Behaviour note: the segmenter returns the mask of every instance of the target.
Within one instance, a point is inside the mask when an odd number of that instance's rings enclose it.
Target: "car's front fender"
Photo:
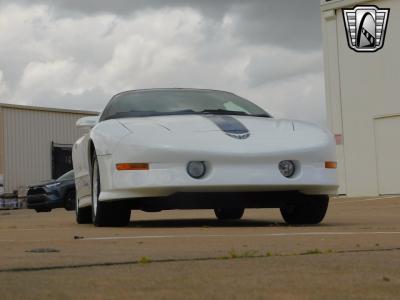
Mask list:
[[[98,123],[91,131],[90,134],[90,139],[93,143],[97,156],[108,155],[112,154],[116,148],[121,139],[130,134],[131,132],[120,123],[116,120],[109,120]]]

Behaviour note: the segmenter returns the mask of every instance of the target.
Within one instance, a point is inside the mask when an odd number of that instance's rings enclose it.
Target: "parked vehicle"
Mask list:
[[[318,224],[324,219],[329,200],[328,194],[335,194],[337,189],[335,141],[331,133],[311,123],[284,119],[276,119],[255,104],[231,93],[212,90],[180,89],[154,89],[125,92],[114,96],[99,118],[87,117],[77,121],[78,127],[91,128],[90,132],[78,140],[73,147],[73,160],[77,189],[77,223],[93,222],[96,226],[122,226],[129,223],[131,210],[157,211],[171,209],[214,209],[217,219],[241,219],[245,208],[280,208],[286,222],[292,224]]]
[[[56,180],[54,180],[30,186],[27,195],[27,208],[34,209],[38,212],[48,212],[55,208],[64,208],[67,210],[74,210],[75,208],[76,189],[75,186],[74,171],[70,171],[60,177]]]

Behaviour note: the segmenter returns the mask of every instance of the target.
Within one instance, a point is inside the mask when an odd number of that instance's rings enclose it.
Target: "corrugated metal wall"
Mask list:
[[[328,103],[328,114],[332,131],[336,134],[342,135],[342,143],[338,147],[338,155],[340,182],[340,192],[352,197],[374,196],[400,193],[398,175],[399,124],[400,106],[398,91],[400,72],[400,61],[398,57],[400,45],[400,0],[347,0],[345,1],[333,1],[322,6],[326,88],[326,95]],[[347,36],[341,8],[351,8],[360,3],[367,5],[391,9],[388,23],[386,40],[383,49],[369,55],[354,52],[348,45]]]
[[[15,190],[23,191],[27,185],[41,181],[51,179],[52,164],[51,145],[52,141],[63,144],[73,144],[79,137],[83,135],[82,131],[76,128],[75,124],[78,119],[85,116],[81,114],[46,111],[25,110],[21,109],[3,107],[4,129],[4,150],[5,154],[4,175],[5,190],[8,192]]]

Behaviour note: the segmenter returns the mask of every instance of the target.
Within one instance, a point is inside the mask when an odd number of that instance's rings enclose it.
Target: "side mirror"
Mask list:
[[[97,123],[99,118],[98,116],[91,116],[89,117],[84,117],[78,120],[76,124],[77,127],[80,128],[85,129],[89,129],[89,130],[93,128]]]

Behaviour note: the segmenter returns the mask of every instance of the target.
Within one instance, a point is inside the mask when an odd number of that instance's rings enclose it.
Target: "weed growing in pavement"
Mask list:
[[[254,257],[258,255],[258,251],[254,250],[250,250],[246,251],[240,256],[245,258],[250,257]]]
[[[253,258],[258,257],[256,258],[269,257],[278,257],[282,256],[285,257],[289,256],[308,255],[326,254],[330,254],[335,253],[334,250],[330,249],[326,250],[322,250],[315,248],[317,249],[307,250],[306,252],[296,253],[277,253],[267,252],[264,254],[258,254],[259,252],[255,250],[250,250],[240,253],[238,253],[234,250],[236,249],[232,249],[228,252],[228,256],[219,257],[218,259],[226,260],[229,259]]]
[[[228,253],[228,257],[222,257],[228,259],[228,258],[232,259],[239,258],[249,258],[257,256],[258,252],[257,250],[248,250],[244,252],[240,253],[238,253],[233,249],[231,249]]]
[[[305,252],[300,254],[301,255],[305,255],[322,254],[329,254],[335,252],[331,249],[325,250],[324,251],[319,249],[315,249],[313,250],[309,250]]]
[[[228,253],[229,257],[228,255],[229,258],[234,259],[239,257],[235,250],[233,249],[231,249]]]
[[[153,261],[149,258],[145,256],[143,258],[142,256],[138,262],[141,264],[148,264],[152,262]]]
[[[301,253],[301,255],[308,255],[319,254],[323,254],[324,252],[316,248],[317,249],[309,250],[305,251],[307,252]]]

